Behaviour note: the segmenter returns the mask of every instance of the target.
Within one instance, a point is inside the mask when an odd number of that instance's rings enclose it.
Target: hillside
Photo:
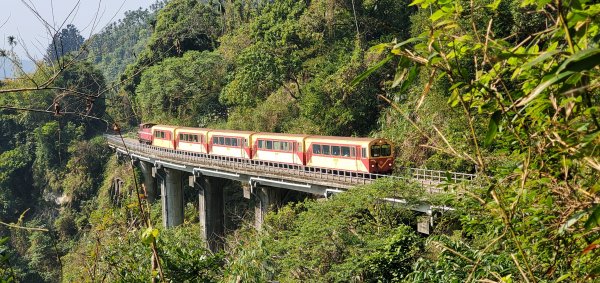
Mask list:
[[[463,1],[417,0],[412,3],[394,0],[259,0],[225,1],[170,0],[126,14],[125,18],[92,37],[79,50],[62,55],[18,80],[3,80],[0,89],[0,240],[0,276],[6,281],[31,282],[142,282],[153,281],[194,282],[590,282],[600,277],[599,135],[600,62],[599,27],[600,5],[576,0],[567,5],[559,1]],[[225,186],[225,249],[215,254],[203,248],[198,217],[198,189],[185,186],[185,224],[171,229],[161,228],[161,202],[150,203],[141,189],[140,171],[110,152],[100,134],[133,129],[142,121],[196,127],[326,135],[384,137],[395,142],[395,168],[413,167],[474,173],[479,177],[471,183],[440,185],[440,194],[429,195],[417,183],[382,180],[321,201],[310,197],[281,206],[269,213],[260,232],[253,228],[253,203],[243,199],[241,184],[233,182]],[[420,216],[406,207],[380,201],[391,196],[408,200],[409,206],[421,202],[453,209],[435,213],[435,228],[428,237],[414,231]]]

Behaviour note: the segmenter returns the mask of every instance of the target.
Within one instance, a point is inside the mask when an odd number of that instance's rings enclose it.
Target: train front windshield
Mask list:
[[[387,144],[384,144],[380,145],[372,145],[371,148],[371,157],[386,157],[391,156],[391,145]]]

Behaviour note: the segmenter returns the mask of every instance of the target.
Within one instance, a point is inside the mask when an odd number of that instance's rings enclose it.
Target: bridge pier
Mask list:
[[[197,185],[199,188],[198,198],[199,196],[199,220],[201,228],[202,237],[205,241],[208,249],[214,252],[223,248],[224,226],[225,224],[223,188],[227,181],[224,179],[214,177],[202,176],[198,177],[194,176],[190,176],[190,186]]]
[[[259,231],[262,227],[262,223],[264,222],[264,218],[268,212],[270,210],[274,207],[277,207],[281,206],[282,196],[282,189],[263,186],[258,187],[254,187],[253,191],[255,198],[255,228]]]
[[[153,172],[153,164],[148,162],[140,161],[139,163],[143,178],[143,182],[145,191],[146,198],[149,203],[153,203],[156,199],[156,184]]]
[[[162,197],[161,200],[162,206],[163,226],[167,228],[177,226],[183,223],[184,215],[184,205],[182,181],[182,173],[178,170],[168,168],[164,168],[165,175],[161,182],[161,193]]]

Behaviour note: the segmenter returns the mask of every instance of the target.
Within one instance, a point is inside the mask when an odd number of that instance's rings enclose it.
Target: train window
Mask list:
[[[197,135],[193,135],[193,141],[197,143],[199,142],[199,136]]]
[[[329,155],[330,153],[330,146],[328,145],[322,145],[322,153],[325,155]]]
[[[381,156],[391,156],[391,146],[388,144],[383,144],[385,145],[381,145]]]
[[[231,145],[231,139],[229,138],[224,138],[224,145]]]
[[[165,132],[162,132],[161,130],[160,134],[162,139],[165,139]]]
[[[371,145],[371,156],[373,157],[377,157],[381,156],[381,146],[377,145],[373,145],[372,147]]]
[[[238,145],[238,138],[232,138],[231,141],[231,145],[235,147],[239,146]]]
[[[245,146],[248,147],[249,146],[248,141],[248,139],[244,139]]]
[[[180,134],[179,137],[180,142],[182,140],[184,140],[184,138],[183,134]]]
[[[367,153],[366,148],[363,147],[362,150],[362,158],[367,158]]]
[[[218,144],[223,145],[225,144],[224,137],[219,137]]]
[[[321,154],[321,145],[315,144],[312,145],[313,150],[313,154]]]
[[[350,156],[352,157],[356,157],[356,149],[353,147],[351,147],[350,150]]]
[[[336,156],[340,156],[340,147],[338,146],[333,146],[332,145],[331,150],[332,155]]]
[[[218,137],[213,137],[213,144],[218,144]]]
[[[349,157],[351,156],[350,151],[350,147],[344,146],[342,146],[341,149],[341,155],[344,157]]]
[[[258,140],[258,148],[262,149],[263,148],[264,148],[263,144],[263,140]]]
[[[289,151],[289,143],[287,142],[281,142],[283,152],[284,151]]]
[[[278,141],[274,141],[273,144],[273,149],[276,150],[281,150],[281,143]]]
[[[273,141],[266,141],[266,149],[273,149]]]

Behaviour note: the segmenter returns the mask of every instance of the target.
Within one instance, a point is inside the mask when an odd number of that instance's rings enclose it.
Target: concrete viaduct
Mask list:
[[[203,236],[210,250],[219,250],[224,232],[224,206],[223,187],[227,180],[241,181],[245,198],[255,198],[255,226],[259,229],[271,205],[281,201],[282,191],[289,190],[311,194],[320,197],[327,197],[335,193],[339,193],[356,186],[370,183],[379,178],[404,178],[372,174],[355,174],[351,172],[330,171],[313,168],[309,170],[287,168],[286,164],[270,163],[257,164],[245,159],[220,157],[197,153],[167,149],[138,143],[135,139],[123,139],[119,136],[105,135],[108,144],[120,156],[126,156],[141,170],[148,201],[153,203],[159,195],[156,189],[160,187],[160,196],[162,207],[163,227],[173,227],[183,223],[184,213],[183,182],[187,181],[189,186],[199,188],[199,219]],[[406,168],[406,178],[419,182],[431,190],[436,190],[435,185],[449,180],[456,182],[472,180],[476,175],[470,174],[411,168]],[[427,203],[410,208],[431,216],[433,208]],[[402,200],[388,199],[393,202],[406,203]]]

